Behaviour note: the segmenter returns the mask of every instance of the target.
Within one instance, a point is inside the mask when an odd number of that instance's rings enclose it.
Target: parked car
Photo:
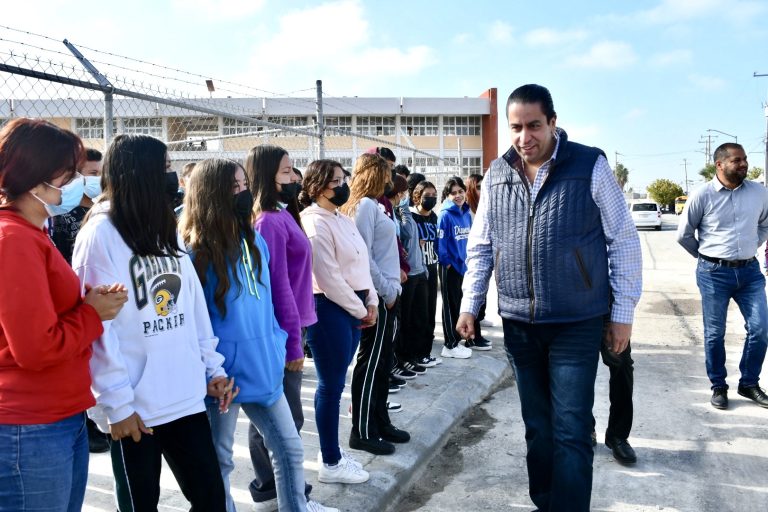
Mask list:
[[[656,231],[661,230],[662,222],[661,218],[662,214],[659,205],[653,202],[638,202],[631,204],[630,209],[631,215],[634,223],[637,228],[648,227],[648,228],[653,227]]]

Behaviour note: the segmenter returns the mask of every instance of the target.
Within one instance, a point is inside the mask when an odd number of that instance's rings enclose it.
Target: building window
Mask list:
[[[138,134],[149,135],[158,138],[163,138],[162,122],[162,118],[127,118],[123,120],[124,129],[124,133],[129,134]]]
[[[292,162],[293,166],[300,169],[304,169],[308,166],[309,162],[309,158],[303,157],[294,157],[293,159],[292,157]]]
[[[460,173],[465,176],[471,174],[482,174],[482,168],[481,157],[462,157],[462,161]],[[446,157],[446,165],[458,166],[458,157]]]
[[[409,136],[438,136],[438,116],[402,116],[400,124],[402,134]]]
[[[291,116],[271,116],[267,118],[269,122],[284,126],[300,128],[304,128],[307,124],[307,118],[302,116],[301,117]],[[282,136],[299,136],[301,135],[291,131],[284,131],[284,132],[276,134]],[[266,129],[274,129],[276,128],[270,127]]]
[[[417,172],[425,174],[432,174],[439,171],[439,162],[437,157],[414,157],[408,157],[406,160],[406,164],[412,172]]]
[[[223,118],[223,135],[245,135],[254,133],[263,130],[262,126],[252,123],[230,118]]]
[[[85,139],[104,139],[104,118],[77,118],[75,121],[75,130],[78,136]]]
[[[376,136],[391,136],[395,135],[395,117],[371,116],[359,116],[357,119],[357,132],[363,135]]]
[[[325,130],[325,135],[341,135],[340,131],[347,132],[352,132],[352,116],[328,116],[324,118],[324,122],[325,128],[331,128],[335,130]]]
[[[480,116],[446,116],[443,120],[443,134],[447,136],[477,136],[481,135],[480,120]]]

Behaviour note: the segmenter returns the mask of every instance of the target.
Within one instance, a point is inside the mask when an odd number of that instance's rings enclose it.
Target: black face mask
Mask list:
[[[286,203],[290,203],[297,198],[302,189],[301,183],[296,182],[295,183],[281,184],[281,190],[279,193],[279,197],[282,202]]]
[[[429,211],[433,209],[436,205],[436,197],[425,197],[421,199],[421,206],[424,210]]]
[[[391,193],[393,189],[393,185],[391,183],[387,183],[385,186],[384,193],[385,196],[387,196]]]
[[[333,188],[334,195],[329,201],[336,206],[340,207],[348,201],[350,195],[350,191],[349,187],[345,182],[341,185]]]
[[[166,172],[164,179],[164,191],[169,198],[173,201],[178,201],[182,195],[179,191],[179,186],[178,175],[174,172]]]
[[[240,217],[245,219],[249,219],[253,208],[254,200],[250,190],[246,189],[234,195],[234,209],[236,214]]]

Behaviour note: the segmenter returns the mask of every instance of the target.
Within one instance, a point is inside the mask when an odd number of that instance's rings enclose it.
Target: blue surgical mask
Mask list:
[[[101,194],[101,176],[85,176],[84,190],[84,194],[91,199],[95,198]]]
[[[399,203],[398,205],[400,208],[404,208],[408,206],[409,202],[409,198],[407,194],[406,194]]]
[[[46,203],[34,194],[31,195],[43,204],[49,216],[51,217],[64,214],[69,212],[80,204],[84,192],[85,180],[79,174],[69,183],[62,187],[57,187],[47,183],[43,184],[47,186],[61,191],[61,200],[59,204],[53,205]]]

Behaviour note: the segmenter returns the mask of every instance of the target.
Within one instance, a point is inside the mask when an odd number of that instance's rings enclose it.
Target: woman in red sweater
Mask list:
[[[128,298],[123,285],[99,286],[89,289],[83,298],[78,278],[52,243],[43,227],[50,214],[65,196],[83,194],[84,179],[75,171],[84,154],[82,143],[76,135],[42,120],[14,119],[0,131],[0,323],[0,511],[49,510],[73,512],[81,509],[85,491],[88,467],[88,447],[84,411],[95,403],[90,391],[89,362],[92,342],[102,333],[102,321],[113,319]]]

